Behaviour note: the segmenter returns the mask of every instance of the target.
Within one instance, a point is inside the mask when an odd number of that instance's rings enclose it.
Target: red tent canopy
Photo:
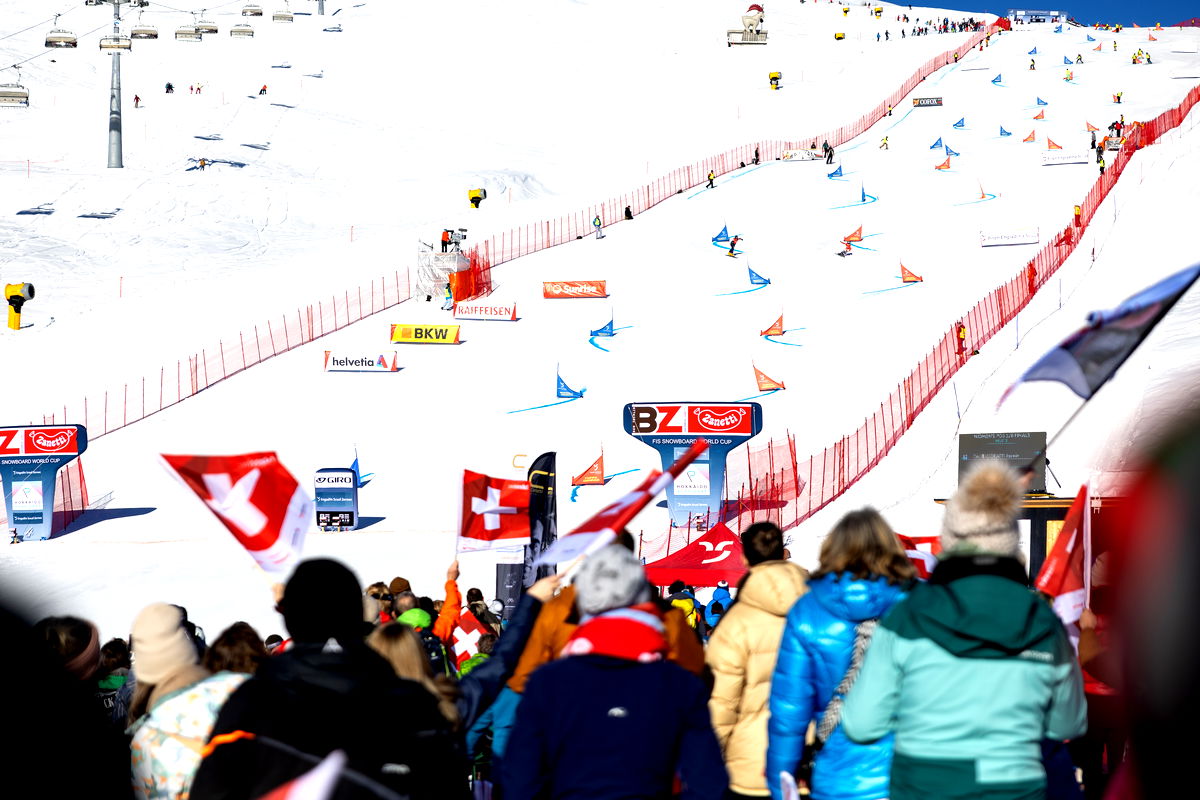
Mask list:
[[[660,586],[666,586],[676,580],[681,580],[692,586],[715,586],[722,579],[734,586],[746,571],[740,538],[722,523],[718,523],[706,533],[682,549],[658,561],[646,565],[646,571],[651,583]]]

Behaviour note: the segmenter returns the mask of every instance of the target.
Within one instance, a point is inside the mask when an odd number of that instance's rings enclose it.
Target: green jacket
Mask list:
[[[962,798],[986,796],[991,800],[1043,797],[1046,779],[1040,756],[1043,739],[1062,741],[1080,736],[1086,731],[1086,707],[1080,670],[1065,631],[1049,604],[1029,588],[1024,566],[1014,559],[982,555],[959,555],[940,561],[928,583],[920,584],[881,621],[842,714],[843,729],[850,739],[866,743],[895,732],[890,800],[910,800],[917,797]]]

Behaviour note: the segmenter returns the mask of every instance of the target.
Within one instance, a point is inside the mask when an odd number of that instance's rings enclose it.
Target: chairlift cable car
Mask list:
[[[198,42],[202,41],[202,36],[193,25],[185,25],[177,28],[175,32],[175,39],[178,41],[191,41]]]
[[[46,35],[45,42],[45,46],[49,48],[75,48],[79,45],[76,35],[72,32],[66,29],[62,29],[55,27]],[[54,25],[56,25],[60,15],[55,15]]]
[[[141,22],[141,16],[143,12],[139,12],[138,21],[132,26],[130,36],[134,39],[157,39],[159,35],[157,27]]]
[[[239,24],[231,27],[230,32],[230,36],[234,38],[252,38],[255,36],[253,27],[247,24]]]
[[[259,5],[250,4],[243,7],[240,14],[244,17],[257,16],[263,16],[263,8]]]
[[[20,68],[13,65],[17,72],[17,79],[15,83],[0,83],[0,106],[29,107],[29,92],[27,88],[20,83]]]
[[[294,17],[289,8],[285,7],[284,9],[274,11],[272,17],[273,22],[291,23],[294,21]]]

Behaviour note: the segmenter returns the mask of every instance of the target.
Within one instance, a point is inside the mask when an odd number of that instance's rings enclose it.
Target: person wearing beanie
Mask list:
[[[190,800],[233,800],[257,798],[311,769],[312,765],[337,748],[346,754],[348,768],[393,791],[416,800],[467,797],[465,764],[457,755],[450,726],[439,711],[437,699],[418,683],[400,679],[386,660],[365,645],[361,585],[351,570],[333,559],[313,559],[300,562],[284,588],[279,607],[292,642],[290,649],[272,656],[230,696],[218,715],[205,757],[193,783]],[[387,719],[387,736],[364,720]]]
[[[140,799],[163,800],[187,796],[200,760],[200,753],[222,705],[247,676],[231,672],[210,673],[198,664],[196,647],[185,627],[185,619],[178,606],[153,602],[139,613],[133,624],[130,640],[134,658],[133,672],[137,682],[130,708],[131,757],[134,795]]]
[[[710,630],[714,629],[725,613],[729,611],[734,601],[730,593],[728,581],[720,580],[717,585],[708,604],[704,608],[705,623]]]
[[[1062,742],[1082,735],[1086,729],[1086,706],[1079,666],[1063,626],[1049,604],[1030,587],[1019,547],[1017,519],[1024,491],[1013,469],[997,462],[982,462],[968,472],[945,509],[940,560],[927,583],[920,583],[880,621],[856,681],[845,700],[842,715],[843,732],[852,742],[867,743],[895,734],[889,797],[894,800],[936,797],[954,800],[985,796],[991,800],[1045,797],[1047,781],[1042,755],[1042,740]]]
[[[545,604],[538,615],[532,632],[514,673],[491,710],[491,722],[493,733],[492,750],[496,760],[503,757],[515,722],[516,712],[529,677],[536,669],[558,657],[579,623],[579,613],[576,607],[576,587],[570,584]],[[667,658],[697,676],[703,675],[705,667],[703,646],[681,610],[662,600],[659,605],[668,645]],[[623,530],[615,542],[632,552],[635,546],[632,536]]]
[[[684,800],[721,800],[729,784],[709,719],[705,688],[698,678],[665,659],[668,648],[661,614],[653,600],[642,562],[619,543],[604,547],[587,557],[575,577],[575,601],[581,623],[569,637],[560,660],[542,666],[527,681],[512,736],[520,744],[509,748],[499,766],[500,786],[506,798],[671,797],[676,774],[682,779]]]

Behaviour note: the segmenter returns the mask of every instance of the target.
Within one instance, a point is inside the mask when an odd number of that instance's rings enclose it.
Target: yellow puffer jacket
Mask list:
[[[752,567],[732,607],[725,614],[709,640],[706,660],[713,673],[714,685],[709,704],[712,723],[721,747],[730,778],[730,790],[744,795],[765,797],[769,795],[764,773],[767,748],[770,686],[787,613],[807,588],[805,570],[788,561],[768,561]]]

